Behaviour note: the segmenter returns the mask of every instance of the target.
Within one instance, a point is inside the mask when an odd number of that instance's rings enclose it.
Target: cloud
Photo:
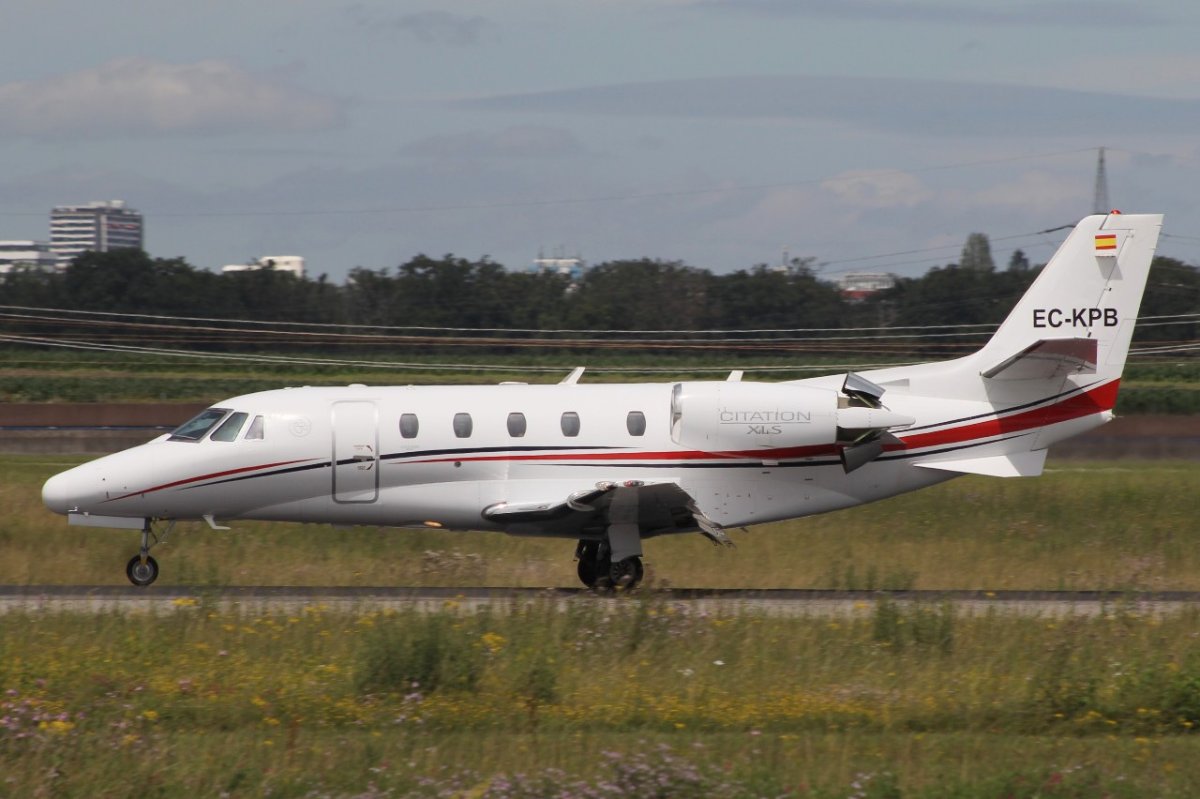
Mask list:
[[[663,117],[751,119],[756,118],[797,119],[846,125],[863,130],[924,135],[1008,137],[1141,134],[1151,125],[1157,133],[1193,135],[1200,127],[1200,100],[1170,99],[1019,85],[965,83],[917,79],[813,76],[747,77],[723,77],[595,86],[545,92],[487,97],[455,102],[460,108],[503,111]]]
[[[1085,90],[1100,90],[1114,92],[1127,92],[1164,97],[1195,99],[1198,92],[1196,79],[1200,72],[1200,53],[1146,53],[1133,54],[1090,54],[1082,57],[1061,59],[1049,77],[1042,68],[1031,65],[1024,70],[1029,83],[1033,84],[1052,78],[1056,86]]]
[[[931,196],[919,179],[910,174],[894,170],[870,170],[864,169],[844,172],[822,182],[821,186],[846,204],[859,207],[874,208],[910,207],[920,204]]]
[[[34,81],[0,84],[0,136],[45,136],[68,139],[134,135],[184,134],[223,134],[257,130],[286,132],[330,128],[343,122],[344,107],[340,100],[297,89],[246,71],[228,62],[209,60],[186,64],[173,64],[142,58],[121,58],[87,69]]]
[[[543,158],[579,155],[585,153],[585,148],[570,131],[556,127],[533,125],[512,126],[496,132],[473,132],[435,136],[418,140],[405,145],[400,150],[400,155],[406,156],[459,159],[474,158]]]
[[[349,9],[351,16],[359,25],[373,30],[386,29],[398,29],[420,43],[461,47],[478,45],[497,32],[495,23],[483,16],[465,16],[442,10],[429,10],[405,14],[398,17],[380,17],[360,5],[355,5]]]
[[[769,0],[699,0],[691,5],[695,9],[776,17],[851,20],[857,22],[869,21],[906,22],[965,25],[1055,25],[1101,27],[1156,24],[1163,22],[1162,17],[1144,8],[1117,2],[1098,2],[1094,0],[1046,0],[1034,2],[970,5],[961,1],[946,3],[898,0]]]
[[[1026,171],[1012,179],[968,192],[948,192],[943,200],[947,206],[958,205],[992,210],[1015,209],[1034,214],[1041,218],[1051,218],[1053,214],[1064,208],[1088,208],[1091,200],[1089,187],[1075,175],[1064,175],[1041,171]]]

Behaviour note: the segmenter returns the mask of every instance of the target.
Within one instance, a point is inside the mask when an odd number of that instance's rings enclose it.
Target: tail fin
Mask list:
[[[997,380],[1049,378],[1068,372],[1093,371],[1101,382],[1121,377],[1162,222],[1162,214],[1123,215],[1115,213],[1085,217],[1075,228],[988,343],[970,359],[984,377]]]
[[[948,361],[887,368],[860,373],[879,390],[875,398],[891,410],[918,418],[917,425],[888,430],[894,441],[883,445],[883,452],[865,452],[868,458],[906,458],[915,467],[951,472],[1011,476],[1040,474],[1048,446],[1110,420],[1162,221],[1161,214],[1129,215],[1114,214],[1085,217],[1074,229],[987,344],[973,355]],[[832,389],[838,387],[833,376],[802,381]]]

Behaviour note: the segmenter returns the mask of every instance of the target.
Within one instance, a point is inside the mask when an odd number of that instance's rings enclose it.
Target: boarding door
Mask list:
[[[335,401],[332,406],[332,452],[333,468],[332,491],[334,501],[341,503],[371,503],[376,501],[378,496],[379,477],[377,409],[373,401],[355,401]]]

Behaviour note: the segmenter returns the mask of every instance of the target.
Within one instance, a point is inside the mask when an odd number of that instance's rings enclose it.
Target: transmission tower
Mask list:
[[[1111,208],[1109,202],[1105,161],[1105,148],[1100,146],[1095,180],[1093,213],[1100,214],[1107,214]]]

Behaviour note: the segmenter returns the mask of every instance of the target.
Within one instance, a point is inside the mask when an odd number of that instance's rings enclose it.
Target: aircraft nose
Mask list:
[[[55,475],[48,479],[43,486],[42,493],[43,502],[48,509],[56,513],[65,514],[77,506],[77,493],[74,489],[73,470]]]

